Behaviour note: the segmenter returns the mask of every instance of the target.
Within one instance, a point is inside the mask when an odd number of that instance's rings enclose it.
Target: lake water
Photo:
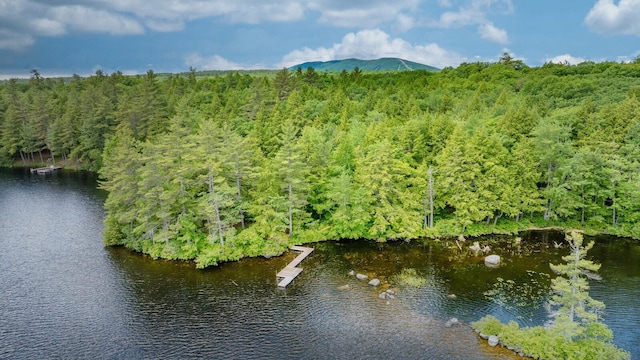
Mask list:
[[[104,193],[96,189],[95,177],[83,172],[63,172],[46,176],[31,175],[28,171],[0,169],[0,358],[76,358],[127,359],[131,358],[300,359],[370,359],[374,358],[435,359],[509,359],[509,352],[488,347],[467,325],[446,327],[444,322],[455,316],[466,324],[487,314],[533,326],[547,320],[542,305],[546,302],[550,280],[549,262],[558,262],[567,249],[553,247],[563,236],[553,233],[533,233],[525,236],[521,247],[503,245],[495,251],[503,256],[503,265],[496,269],[485,268],[481,257],[466,256],[443,246],[414,243],[331,242],[314,244],[316,251],[301,264],[305,271],[285,289],[278,289],[275,274],[297,255],[293,252],[273,259],[248,259],[205,270],[196,270],[191,263],[156,261],[121,248],[104,248],[101,239]],[[602,238],[589,254],[601,265],[602,282],[592,282],[591,296],[607,303],[606,322],[613,330],[616,344],[632,353],[633,358],[640,356],[640,247],[637,242]],[[397,277],[408,269],[418,275],[420,286],[404,286]],[[382,280],[382,286],[375,288],[349,274],[350,269]],[[388,287],[397,290],[396,299],[380,300],[379,293]]]

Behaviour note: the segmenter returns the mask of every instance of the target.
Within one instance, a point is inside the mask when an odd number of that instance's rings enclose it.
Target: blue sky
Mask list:
[[[372,59],[382,57],[398,57],[438,67],[455,66],[462,62],[495,61],[506,51],[531,66],[538,66],[550,61],[576,63],[584,61],[630,61],[640,55],[640,0],[274,0],[0,0],[0,78],[28,77],[31,69],[37,69],[45,76],[78,74],[89,75],[99,69],[107,73],[121,71],[126,74],[143,73],[150,69],[156,72],[181,72],[193,67],[199,70],[256,69],[277,69],[303,62],[351,58]]]

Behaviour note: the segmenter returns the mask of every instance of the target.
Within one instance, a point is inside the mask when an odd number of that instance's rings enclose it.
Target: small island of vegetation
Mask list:
[[[565,264],[551,264],[551,269],[559,275],[552,282],[553,294],[549,306],[551,320],[544,326],[520,328],[514,320],[505,325],[489,314],[471,325],[486,339],[488,335],[497,336],[490,341],[499,341],[504,346],[515,351],[521,355],[538,359],[630,359],[630,354],[612,344],[613,332],[600,320],[605,304],[590,297],[588,292],[589,288],[587,278],[598,279],[596,272],[601,266],[585,258],[586,254],[594,245],[593,240],[584,247],[582,233],[572,231],[565,236],[571,253],[563,257]]]
[[[50,158],[74,163],[100,173],[102,189],[107,190],[105,244],[123,245],[156,258],[193,260],[201,268],[247,256],[276,255],[293,245],[332,239],[374,239],[378,241],[496,233],[515,233],[525,228],[553,226],[580,228],[595,233],[640,237],[640,102],[640,61],[621,63],[546,64],[534,69],[506,54],[497,63],[467,63],[440,71],[368,72],[317,72],[313,68],[256,73],[228,72],[206,77],[194,70],[183,74],[108,75],[99,71],[89,78],[43,79],[35,70],[30,81],[8,81],[0,84],[0,159],[7,166]]]

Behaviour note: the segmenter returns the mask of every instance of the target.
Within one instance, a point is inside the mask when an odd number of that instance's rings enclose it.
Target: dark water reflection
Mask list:
[[[502,247],[505,265],[497,269],[486,269],[480,258],[464,257],[438,246],[423,246],[418,244],[334,243],[315,244],[316,251],[301,264],[305,270],[285,291],[277,288],[275,274],[296,254],[270,259],[248,259],[201,272],[190,264],[151,260],[120,248],[104,248],[101,239],[104,194],[95,189],[95,180],[88,174],[66,172],[42,178],[18,171],[0,170],[0,358],[249,358],[332,359],[336,358],[477,359],[506,358],[508,353],[486,347],[467,326],[446,328],[443,323],[453,315],[468,323],[488,313],[526,325],[537,324],[546,319],[541,305],[546,299],[548,263],[564,254],[552,246],[555,235],[523,243],[528,249]],[[640,248],[637,243],[602,240],[591,253],[602,265],[603,282],[593,285],[592,295],[607,303],[607,322],[614,330],[617,344],[639,356],[638,339],[640,277],[639,272]],[[379,290],[347,274],[351,269],[382,279],[383,285],[398,288],[398,297],[389,301],[378,299]],[[390,283],[405,268],[415,269],[427,282],[417,289]],[[494,289],[500,290],[490,298],[483,294]],[[505,280],[499,287],[497,277]]]

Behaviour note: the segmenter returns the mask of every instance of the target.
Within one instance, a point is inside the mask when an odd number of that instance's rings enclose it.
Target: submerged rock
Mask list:
[[[486,257],[485,256],[484,262],[485,260],[485,265],[490,266],[496,266],[500,264],[501,259],[499,255],[497,255],[493,254],[495,255],[490,255]]]
[[[368,279],[368,276],[360,273],[358,273],[357,275],[356,273],[356,278],[362,280]]]
[[[460,324],[459,320],[456,318],[454,317],[450,319],[445,323],[445,327],[450,327],[455,326]]]
[[[354,270],[350,270],[352,271],[348,271],[350,272],[348,273],[350,276],[354,276],[355,275],[355,271]]]
[[[372,286],[376,286],[380,285],[380,281],[381,280],[373,278],[375,279],[370,280],[368,284]]]
[[[336,289],[341,290],[346,290],[350,289],[350,285],[349,284],[345,284],[345,285],[340,286]]]

